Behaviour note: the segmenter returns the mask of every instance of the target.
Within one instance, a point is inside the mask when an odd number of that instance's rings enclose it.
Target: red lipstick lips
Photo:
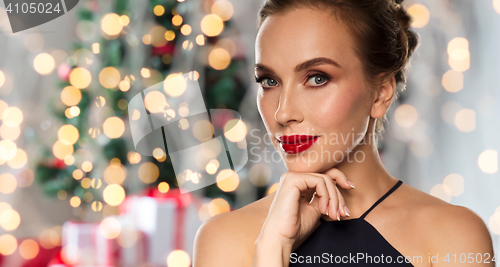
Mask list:
[[[285,152],[289,154],[293,154],[302,152],[306,150],[313,145],[313,144],[319,137],[320,136],[300,135],[291,135],[289,136],[282,136],[278,137],[279,142],[281,147]]]

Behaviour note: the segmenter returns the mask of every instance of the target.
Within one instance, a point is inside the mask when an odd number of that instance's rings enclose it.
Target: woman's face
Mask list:
[[[306,8],[299,8],[282,14],[269,16],[261,26],[256,41],[256,63],[255,74],[259,84],[257,102],[259,111],[275,148],[281,154],[288,171],[322,172],[347,159],[347,154],[359,144],[367,133],[375,95],[365,81],[361,62],[355,54],[354,48],[348,32],[328,12]],[[294,150],[297,146],[282,146],[277,138],[283,135],[302,135],[319,136],[307,150],[296,153],[284,151],[288,149]],[[362,160],[364,155],[349,155],[351,160]]]

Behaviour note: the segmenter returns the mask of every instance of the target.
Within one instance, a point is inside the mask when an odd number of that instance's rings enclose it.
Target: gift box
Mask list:
[[[62,233],[62,247],[60,253],[60,264],[57,259],[53,262],[51,267],[68,266],[73,266],[77,267],[81,266],[104,267],[108,267],[115,266],[114,261],[114,244],[113,239],[109,239],[104,236],[99,229],[101,223],[89,223],[83,222],[69,221],[64,223]]]
[[[208,198],[202,198],[189,193],[182,194],[178,188],[171,189],[166,193],[159,192],[157,188],[148,188],[140,195],[133,195],[126,198],[124,202],[120,205],[120,220],[128,226],[144,234],[144,238],[134,246],[127,248],[121,250],[121,259],[123,266],[136,266],[144,262],[151,263],[157,266],[167,266],[167,259],[171,252],[176,251],[183,251],[192,259],[192,255],[194,239],[197,231],[203,222],[199,216],[199,210],[202,205],[210,201]]]

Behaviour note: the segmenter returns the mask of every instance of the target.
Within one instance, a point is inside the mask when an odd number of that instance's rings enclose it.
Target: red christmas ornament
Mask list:
[[[64,161],[57,158],[55,158],[53,162],[53,166],[59,169],[65,169],[66,167],[66,165]]]
[[[168,54],[172,54],[174,50],[174,47],[173,43],[170,42],[164,45],[165,46],[157,47],[153,46],[151,50],[151,54],[152,56]]]

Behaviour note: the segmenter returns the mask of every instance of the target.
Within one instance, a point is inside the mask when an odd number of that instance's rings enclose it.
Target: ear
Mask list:
[[[382,118],[385,114],[391,103],[396,89],[396,83],[394,74],[387,77],[383,80],[381,86],[379,83],[378,88],[375,88],[374,101],[372,107],[371,113],[371,117],[376,118]]]

